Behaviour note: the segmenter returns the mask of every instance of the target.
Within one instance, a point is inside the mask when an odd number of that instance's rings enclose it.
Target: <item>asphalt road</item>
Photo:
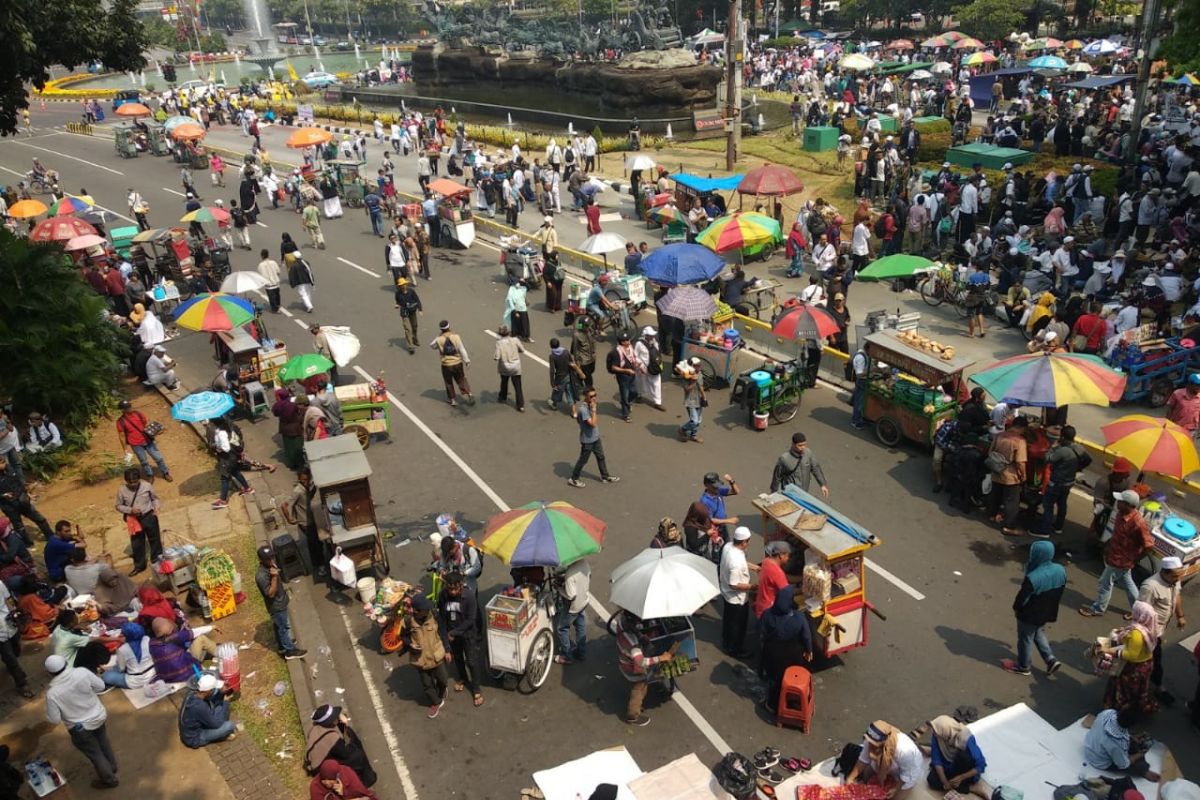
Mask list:
[[[615,385],[598,374],[604,442],[618,485],[601,485],[589,466],[582,491],[564,483],[578,451],[575,426],[568,415],[547,411],[548,380],[539,362],[562,320],[532,303],[533,346],[524,363],[529,410],[523,415],[494,403],[498,386],[489,334],[501,321],[503,293],[497,252],[485,246],[435,253],[432,282],[418,284],[425,307],[421,336],[432,339],[438,319],[451,318],[472,356],[470,376],[479,404],[448,408],[434,352],[405,353],[387,282],[351,266],[382,274],[379,240],[371,236],[366,215],[349,212],[345,219],[323,223],[329,250],[306,252],[317,274],[316,313],[305,315],[293,290],[283,289],[288,316],[269,317],[270,331],[295,353],[308,350],[307,323],[350,325],[363,343],[355,368],[385,377],[395,398],[392,443],[371,446],[372,489],[382,526],[398,533],[390,545],[392,575],[417,580],[427,560],[428,545],[406,540],[431,533],[437,513],[457,511],[474,531],[499,509],[535,500],[565,499],[607,520],[606,548],[594,558],[588,662],[553,670],[544,689],[529,697],[489,684],[484,708],[472,709],[466,695],[452,695],[438,721],[426,720],[414,671],[375,652],[373,631],[358,609],[314,590],[312,606],[297,612],[317,615],[332,654],[309,659],[325,700],[348,706],[382,775],[382,797],[514,797],[533,772],[611,745],[624,744],[647,770],[691,751],[714,763],[725,745],[749,754],[767,744],[817,760],[859,737],[866,722],[883,717],[906,729],[963,704],[982,713],[1025,701],[1059,728],[1099,708],[1103,687],[1081,654],[1089,639],[1119,624],[1120,598],[1104,620],[1086,621],[1072,610],[1094,594],[1098,563],[1084,554],[1068,568],[1070,580],[1060,619],[1048,632],[1064,668],[1054,678],[1009,676],[996,665],[1015,645],[1010,603],[1019,585],[1027,543],[1010,543],[980,517],[948,513],[930,490],[930,458],[915,448],[883,449],[868,431],[852,431],[845,399],[826,387],[810,390],[794,423],[755,434],[718,393],[704,420],[704,445],[678,443],[673,432],[682,419],[681,392],[675,384],[664,387],[665,413],[639,405],[627,426],[616,416]],[[681,517],[707,470],[732,473],[748,496],[767,490],[772,464],[795,430],[804,430],[830,481],[832,504],[881,537],[867,594],[888,620],[870,619],[870,644],[835,660],[815,675],[817,715],[811,735],[775,729],[752,700],[756,688],[745,667],[716,650],[720,618],[712,607],[696,617],[701,669],[681,679],[682,697],[651,705],[652,725],[632,730],[620,722],[627,691],[597,608],[610,609],[606,584],[611,569],[647,545],[661,516]],[[108,140],[68,135],[52,128],[76,117],[73,105],[34,113],[35,137],[0,141],[0,178],[15,180],[36,156],[62,172],[69,191],[85,187],[102,206],[124,215],[126,186],[137,187],[151,204],[151,224],[167,224],[183,213],[177,171],[167,159],[120,160]],[[205,385],[217,370],[205,336],[191,334],[170,344],[188,386]],[[1179,708],[1160,712],[1149,731],[1181,755],[1194,750],[1197,737]],[[1182,699],[1194,691],[1196,672],[1172,629],[1166,649],[1167,686]],[[252,244],[275,250],[282,231],[305,243],[296,214],[265,210]],[[1075,496],[1062,544],[1079,552],[1089,504]],[[245,426],[254,452],[273,458],[275,425],[269,420]],[[480,586],[485,602],[507,578],[507,568],[489,557]],[[762,527],[746,497],[728,503],[756,531]],[[235,250],[234,269],[253,269],[258,257]],[[412,162],[399,161],[404,188],[415,185]],[[215,197],[200,173],[196,181],[207,201]],[[280,473],[273,485],[280,495],[288,488]],[[1194,779],[1200,767],[1180,758]],[[1186,593],[1196,615],[1194,586]]]

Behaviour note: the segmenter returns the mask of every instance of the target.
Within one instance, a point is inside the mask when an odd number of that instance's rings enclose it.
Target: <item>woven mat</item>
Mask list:
[[[783,499],[765,507],[765,511],[769,514],[776,517],[783,517],[801,510],[800,506],[790,499]]]
[[[826,514],[817,514],[805,512],[793,526],[793,529],[814,531],[822,529],[826,525],[828,518]]]

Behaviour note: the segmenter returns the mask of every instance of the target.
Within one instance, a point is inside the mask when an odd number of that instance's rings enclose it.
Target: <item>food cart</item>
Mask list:
[[[877,537],[799,487],[791,485],[779,492],[758,495],[751,503],[762,512],[764,537],[767,542],[784,540],[801,549],[794,553],[788,564],[789,578],[799,577],[801,592],[796,593],[798,602],[802,601],[814,633],[814,644],[826,658],[867,645],[869,637],[867,611],[883,617],[867,600],[866,552],[882,543]]]
[[[146,120],[141,124],[145,125],[147,132],[147,139],[150,151],[155,156],[165,156],[171,153],[171,149],[166,130],[162,124],[153,120]]]
[[[554,622],[556,610],[556,593],[547,579],[536,587],[527,585],[506,589],[492,598],[485,608],[485,622],[489,669],[497,676],[523,693],[532,693],[542,686],[549,674],[555,650]]]
[[[1168,505],[1164,494],[1156,494],[1144,500],[1141,510],[1152,536],[1154,543],[1151,558],[1157,560],[1168,557],[1178,557],[1183,563],[1181,581],[1187,581],[1200,572],[1200,529],[1195,519]],[[1110,539],[1115,515],[1110,514],[1108,524],[1104,533],[1104,540]],[[1158,572],[1157,563],[1153,571]]]
[[[972,365],[973,361],[956,354],[953,347],[946,347],[915,332],[884,329],[866,335],[862,346],[872,365],[864,409],[865,420],[875,423],[876,438],[887,447],[894,447],[906,439],[931,447],[934,435],[943,422],[957,417],[964,370]],[[880,373],[875,366],[880,362],[890,368]]]
[[[304,448],[314,484],[317,488],[321,504],[328,516],[330,543],[351,560],[358,574],[373,570],[379,579],[388,575],[388,558],[377,522],[368,478],[373,472],[356,436],[345,434],[339,436],[305,442]]]
[[[430,184],[430,189],[441,196],[436,205],[439,230],[439,240],[444,247],[454,245],[468,249],[475,239],[475,228],[473,215],[470,206],[471,189],[446,179],[440,179]]]
[[[382,435],[390,439],[390,406],[385,385],[379,381],[336,386],[334,392],[341,405],[344,424],[343,432],[356,437],[362,449],[366,450],[370,446],[372,435]]]
[[[344,202],[352,208],[362,207],[365,196],[365,191],[360,172],[365,162],[342,160],[326,161],[327,168],[332,168],[338,187],[338,192]]]
[[[267,412],[271,405],[266,388],[275,384],[277,370],[287,359],[287,348],[280,342],[269,348],[264,348],[243,326],[229,331],[216,331],[215,335],[221,363],[228,363],[233,367],[236,375],[234,383],[230,388],[238,407],[247,418],[255,419]]]
[[[780,424],[789,422],[797,415],[804,389],[805,373],[798,361],[794,359],[786,361],[769,361],[757,369],[747,370],[738,375],[731,390],[729,403],[747,410],[747,424],[756,430],[766,430],[769,418]]]
[[[1189,375],[1200,372],[1200,346],[1192,341],[1177,338],[1138,340],[1137,336],[1141,329],[1126,332],[1107,360],[1110,365],[1125,372],[1127,379],[1121,401],[1130,402],[1143,401],[1152,407],[1162,407],[1176,388],[1183,386]]]
[[[120,123],[115,126],[113,131],[115,152],[120,156],[124,158],[135,158],[139,155],[136,143],[137,130],[131,123]]]

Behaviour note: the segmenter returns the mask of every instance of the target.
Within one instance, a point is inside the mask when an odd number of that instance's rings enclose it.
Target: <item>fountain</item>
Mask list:
[[[573,122],[568,122],[568,137],[575,137],[575,132]]]
[[[671,123],[667,122],[666,130],[664,138],[669,141],[674,139]]]
[[[514,123],[513,118],[510,111],[507,115],[507,125],[510,129],[514,127]]]
[[[243,0],[245,13],[247,21],[252,23],[251,28],[257,35],[252,38],[258,49],[258,53],[248,53],[246,60],[256,65],[273,78],[274,74],[273,67],[286,56],[278,51],[274,38],[270,36],[269,19],[269,13],[264,0]]]
[[[361,51],[359,43],[356,40],[354,44],[355,60],[357,61],[362,59]]]
[[[192,73],[196,73],[197,71],[196,65],[194,60],[189,60],[189,67]]]
[[[163,77],[163,72],[161,63],[156,59],[154,60],[155,68],[160,79],[164,78]]]
[[[143,89],[146,85],[146,75],[144,69],[140,73],[140,84]]]
[[[223,84],[228,85],[227,79],[226,76],[225,72],[223,69],[220,71],[221,81]]]

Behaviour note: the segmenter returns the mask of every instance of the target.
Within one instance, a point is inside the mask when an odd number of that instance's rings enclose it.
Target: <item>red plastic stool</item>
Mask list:
[[[787,669],[784,675],[777,705],[776,722],[777,728],[786,725],[798,727],[804,733],[808,733],[814,712],[814,699],[810,672],[801,666],[792,666]]]

